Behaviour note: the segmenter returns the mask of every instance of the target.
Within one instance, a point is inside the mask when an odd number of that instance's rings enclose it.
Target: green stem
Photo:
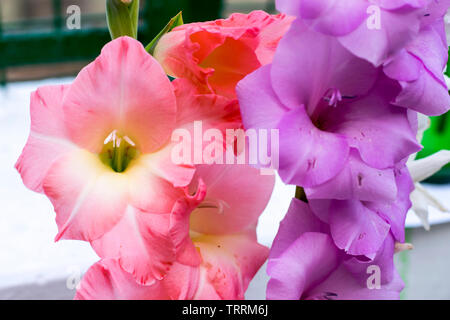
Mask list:
[[[133,0],[128,4],[123,2],[119,0],[106,0],[106,10],[108,26],[112,39],[115,39],[122,36],[128,36],[137,39],[138,31],[139,5],[139,0]]]
[[[298,186],[296,187],[295,198],[300,200],[306,203],[308,203],[307,197],[305,192],[304,189],[304,188]]]

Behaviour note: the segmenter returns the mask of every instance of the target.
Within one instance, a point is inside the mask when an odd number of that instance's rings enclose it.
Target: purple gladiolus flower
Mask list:
[[[364,191],[359,192],[362,200],[370,200],[370,187],[359,183],[368,180],[360,179],[361,175],[373,176],[380,172],[394,183],[392,170],[398,162],[420,149],[408,119],[407,110],[391,104],[400,90],[396,82],[388,78],[378,69],[368,62],[355,56],[340,44],[335,38],[311,30],[300,20],[296,20],[289,31],[281,41],[272,64],[258,70],[248,76],[238,84],[237,91],[240,102],[244,126],[248,128],[276,128],[280,130],[280,160],[279,173],[284,182],[310,188],[326,183],[339,174],[349,163],[349,156],[360,170],[351,170],[353,185]],[[348,194],[358,193],[350,185],[345,189]],[[384,156],[379,156],[382,149]]]
[[[386,60],[401,49],[419,33],[421,18],[427,15],[427,6],[437,0],[348,0],[344,1],[338,0],[276,0],[277,8],[282,12],[299,17],[309,26],[315,30],[327,35],[335,36],[339,42],[354,54],[378,66],[382,65]]]
[[[450,108],[450,99],[443,76],[443,72],[448,56],[448,46],[445,35],[444,16],[450,5],[450,0],[348,0],[344,1],[334,0],[277,0],[277,8],[281,11],[298,17],[307,25],[318,32],[336,37],[337,41],[355,55],[370,62],[376,66],[384,66],[384,72],[391,78],[398,81],[402,88],[402,92],[395,100],[396,105],[413,109],[427,115],[435,116],[447,112]]]
[[[435,116],[447,112],[450,108],[450,98],[443,74],[443,71],[447,63],[448,55],[448,46],[445,34],[445,27],[443,17],[445,11],[440,14],[433,14],[438,15],[438,19],[433,20],[429,19],[423,24],[418,35],[393,57],[390,61],[385,63],[384,68],[385,74],[391,78],[398,81],[402,88],[401,92],[396,98],[394,104],[415,110],[427,115]]]
[[[285,219],[281,222],[279,232],[274,242],[268,262],[268,273],[271,278],[267,288],[267,299],[346,299],[397,299],[404,285],[393,264],[394,244],[393,237],[389,234],[382,246],[372,259],[364,259],[347,255],[336,246],[332,239],[328,225],[317,219],[307,204],[297,199],[293,199]],[[375,270],[373,275],[379,279],[371,279],[371,270]]]
[[[395,201],[362,201],[353,199],[341,200],[333,199],[332,194],[327,198],[312,200],[308,196],[310,208],[321,221],[329,225],[330,230],[330,234],[336,246],[351,255],[357,256],[364,255],[369,258],[374,256],[378,252],[389,234],[398,242],[404,243],[405,239],[404,227],[407,212],[411,206],[410,195],[414,188],[413,182],[405,165],[402,169],[396,169],[395,174],[396,186],[398,190]]]

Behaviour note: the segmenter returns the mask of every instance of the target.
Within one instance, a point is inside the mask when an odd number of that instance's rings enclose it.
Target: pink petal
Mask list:
[[[177,99],[178,110],[177,111],[177,127],[188,129],[193,135],[193,123],[196,121],[202,121],[203,131],[212,128],[218,129],[225,132],[225,129],[240,128],[242,124],[239,108],[237,101],[214,94],[203,94],[199,91],[197,86],[187,79],[183,78],[179,78],[172,82],[174,86]]]
[[[123,217],[128,200],[128,182],[126,176],[114,172],[101,163],[97,156],[83,150],[75,150],[61,157],[53,164],[44,180],[43,189],[51,201],[56,211],[56,220],[59,232],[55,239],[73,239],[89,241],[97,239],[112,228]]]
[[[173,264],[177,261],[181,263],[196,266],[202,261],[189,236],[189,216],[194,207],[203,200],[205,193],[205,185],[201,182],[196,196],[178,199],[171,212],[154,214],[141,211],[129,206],[122,220],[112,229],[101,238],[92,242],[92,245],[101,258],[116,258],[124,270],[132,274],[138,283],[149,285],[153,283],[155,279],[160,280],[164,278]]]
[[[193,211],[190,222],[191,224],[191,229],[197,232],[209,234],[226,234],[239,232],[244,230],[255,224],[266,206],[271,196],[275,181],[275,176],[271,175],[261,175],[260,171],[247,165],[214,165],[201,165],[197,167],[196,176],[204,181],[207,187],[206,198],[198,208]]]
[[[211,299],[218,298],[228,300],[242,299],[250,281],[267,258],[269,248],[259,245],[256,240],[246,235],[233,235],[231,236],[217,237],[207,236],[194,240],[201,253],[203,261],[202,268],[204,268],[205,284],[200,286],[195,299]]]
[[[151,285],[155,283],[155,279],[160,280],[164,277],[176,259],[175,249],[168,236],[169,222],[169,218],[168,214],[153,214],[144,212],[129,206],[122,219],[109,231],[102,237],[90,243],[101,258],[112,258],[117,259],[124,270],[132,275],[136,282],[146,285]]]
[[[235,88],[237,83],[248,74],[252,72],[264,64],[270,63],[280,39],[289,27],[293,19],[284,15],[270,15],[262,11],[254,11],[249,14],[243,14],[237,13],[233,14],[227,19],[183,25],[163,37],[158,44],[155,50],[155,56],[169,74],[176,77],[189,79],[201,88],[201,93],[214,93],[235,99]]]
[[[154,152],[168,140],[175,125],[176,102],[172,87],[162,68],[152,56],[148,54],[140,43],[132,38],[123,37],[112,41],[104,47],[100,56],[92,63],[82,70],[68,90],[64,104],[64,109],[66,124],[71,138],[79,145],[93,152],[99,152],[103,146],[103,142],[113,130],[117,130],[120,134],[128,136],[137,146],[142,153]]]
[[[73,149],[74,146],[68,136],[63,122],[64,118],[61,105],[68,88],[67,86],[48,86],[40,88],[31,94],[31,102],[30,106],[31,118],[31,131],[27,143],[22,152],[15,166],[22,177],[24,184],[29,188],[37,192],[43,192],[42,186],[44,178],[56,159]]]
[[[163,300],[170,299],[161,282],[157,282],[150,286],[144,286],[140,285],[133,279],[132,275],[124,271],[120,266],[117,260],[110,259],[106,259],[98,262],[91,267],[83,277],[74,299],[77,300]]]

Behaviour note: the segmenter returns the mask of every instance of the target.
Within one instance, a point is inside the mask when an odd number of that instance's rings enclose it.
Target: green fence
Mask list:
[[[105,43],[109,42],[110,38],[106,25],[102,27],[84,27],[85,22],[89,21],[92,26],[97,21],[106,21],[105,15],[82,15],[80,30],[67,30],[66,25],[66,16],[61,0],[52,0],[52,16],[46,19],[31,19],[7,24],[0,21],[0,84],[6,84],[6,69],[12,67],[63,62],[88,61],[96,57]],[[168,20],[182,10],[185,21],[203,21],[219,18],[222,7],[222,0],[141,0],[139,40],[145,43],[149,41],[164,27]],[[2,1],[0,1],[0,18],[1,20]],[[96,1],[106,1],[104,0],[92,0]]]

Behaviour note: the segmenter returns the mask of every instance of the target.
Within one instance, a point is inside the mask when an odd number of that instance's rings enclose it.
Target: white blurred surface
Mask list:
[[[29,109],[29,98],[31,91],[42,85],[68,83],[72,79],[50,79],[43,81],[10,84],[5,88],[0,88],[0,199],[1,206],[0,217],[0,288],[29,283],[42,283],[71,275],[76,270],[84,271],[89,265],[98,259],[95,254],[87,243],[76,241],[62,241],[55,244],[54,239],[57,232],[52,205],[45,196],[33,192],[25,188],[18,173],[14,168],[15,163],[28,137],[30,120]]]

